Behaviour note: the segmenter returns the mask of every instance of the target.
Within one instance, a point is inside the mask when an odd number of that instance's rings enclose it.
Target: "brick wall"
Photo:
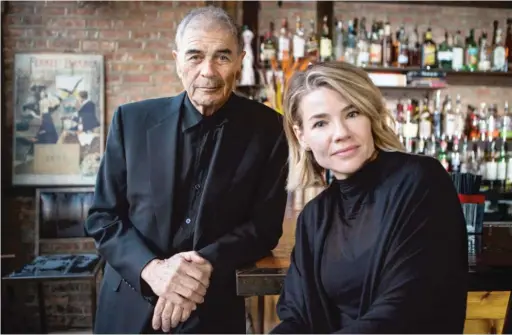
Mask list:
[[[2,161],[11,161],[12,132],[13,72],[13,55],[18,52],[62,52],[103,54],[105,58],[106,120],[108,126],[114,109],[118,104],[147,98],[172,95],[181,91],[181,84],[177,78],[171,52],[177,23],[192,7],[202,6],[202,2],[187,1],[171,2],[128,1],[124,2],[110,1],[100,2],[86,1],[83,7],[76,1],[57,1],[19,2],[7,3],[2,16],[3,60],[4,81],[2,87],[5,99],[3,121]],[[2,253],[15,253],[17,257],[13,265],[18,265],[30,260],[33,255],[34,229],[34,190],[25,188],[21,190],[10,190],[2,196],[4,212],[2,233]],[[89,287],[87,283],[61,282],[46,285],[48,325],[50,330],[89,326],[91,321],[91,310],[89,302]],[[24,309],[10,312],[6,307],[2,311],[2,332],[38,332],[36,298],[34,288],[24,287],[15,291],[19,303]],[[43,251],[89,250],[94,246],[89,243],[84,245],[61,245],[45,246]],[[10,175],[10,164],[3,164],[4,176]],[[8,296],[3,294],[3,306],[12,305],[12,300],[4,300]],[[7,262],[2,262],[3,266],[8,267]],[[11,180],[7,177],[2,180]]]

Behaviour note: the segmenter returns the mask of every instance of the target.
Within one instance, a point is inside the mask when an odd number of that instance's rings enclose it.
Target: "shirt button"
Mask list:
[[[197,184],[193,187],[197,190],[199,190],[201,187],[201,185]]]
[[[186,224],[190,224],[191,223],[191,219],[189,218],[188,218],[185,220]]]

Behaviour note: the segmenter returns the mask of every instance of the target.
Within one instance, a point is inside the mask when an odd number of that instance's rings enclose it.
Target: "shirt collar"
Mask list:
[[[217,125],[221,124],[226,120],[227,116],[232,109],[233,102],[234,98],[234,93],[231,93],[231,95],[223,106],[212,115],[206,117],[201,114],[192,103],[189,98],[187,93],[184,98],[183,109],[182,130],[185,131],[203,122],[213,125]]]
[[[186,93],[183,106],[184,110],[183,109],[182,130],[184,131],[189,129],[197,125],[202,121],[203,117],[203,116],[193,105],[187,95]]]

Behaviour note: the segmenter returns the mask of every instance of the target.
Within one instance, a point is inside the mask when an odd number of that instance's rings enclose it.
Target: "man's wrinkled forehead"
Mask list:
[[[223,44],[225,48],[229,48],[234,54],[237,50],[237,44],[229,28],[223,24],[218,22],[212,22],[202,21],[198,19],[194,19],[188,23],[184,31],[178,46],[180,52],[186,52],[186,49],[192,44],[196,45],[203,44],[208,44],[212,42],[218,44]]]

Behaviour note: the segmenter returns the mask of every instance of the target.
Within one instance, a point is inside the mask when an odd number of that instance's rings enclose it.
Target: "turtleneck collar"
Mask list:
[[[347,178],[342,180],[334,179],[330,187],[340,191],[344,195],[350,196],[366,192],[370,188],[375,186],[379,179],[383,171],[381,170],[383,157],[387,153],[377,149],[375,158],[367,162],[358,170]]]

